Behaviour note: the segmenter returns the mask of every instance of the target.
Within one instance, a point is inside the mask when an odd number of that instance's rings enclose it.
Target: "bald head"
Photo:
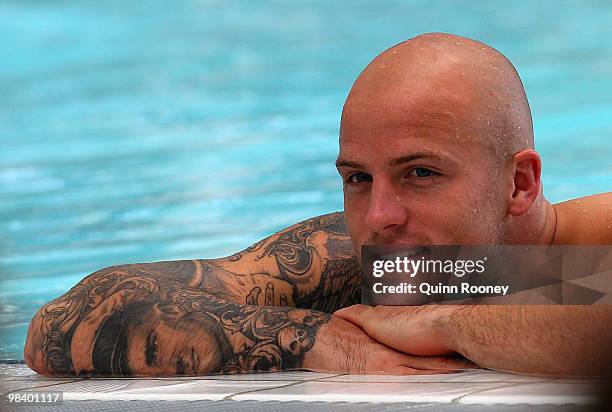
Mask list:
[[[354,83],[343,109],[341,129],[341,141],[358,130],[363,134],[372,128],[372,138],[379,136],[381,130],[403,125],[411,128],[413,133],[418,130],[436,128],[448,138],[459,140],[466,144],[487,146],[495,156],[507,157],[521,150],[533,148],[533,132],[530,110],[522,83],[515,69],[508,59],[491,47],[473,40],[448,34],[433,33],[421,35],[399,44],[383,52],[369,64]]]
[[[357,253],[361,246],[374,244],[427,245],[529,243],[540,237],[545,205],[540,179],[541,159],[533,147],[533,134],[529,107],[520,78],[511,63],[497,51],[479,42],[447,34],[426,34],[396,45],[377,56],[358,77],[343,108],[340,136],[340,150],[336,165],[343,180],[345,220]]]

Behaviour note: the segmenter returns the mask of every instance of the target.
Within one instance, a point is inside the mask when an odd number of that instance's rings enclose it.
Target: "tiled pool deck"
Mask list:
[[[199,405],[208,410],[217,406],[225,410],[239,409],[243,406],[250,410],[266,405],[275,410],[290,405],[292,410],[302,408],[310,411],[325,408],[339,409],[343,406],[349,410],[371,409],[376,410],[414,409],[433,410],[481,410],[480,407],[496,405],[496,410],[587,410],[597,401],[598,381],[557,379],[514,375],[485,370],[474,370],[451,374],[403,376],[369,376],[317,373],[305,371],[189,378],[127,379],[62,379],[41,377],[22,364],[0,364],[0,386],[3,398],[0,410],[9,407],[24,411],[24,405],[15,406],[7,403],[6,394],[30,392],[62,393],[64,403],[46,407],[70,409],[78,405],[76,409],[107,410],[113,409],[134,410],[138,406],[150,411],[163,406],[174,405],[173,409]]]

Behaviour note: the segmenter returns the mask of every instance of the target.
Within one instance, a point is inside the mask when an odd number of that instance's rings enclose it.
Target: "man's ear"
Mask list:
[[[541,174],[541,158],[535,150],[529,149],[516,153],[513,157],[512,161],[513,179],[513,190],[508,207],[508,212],[510,215],[519,216],[524,214],[528,211],[540,192],[541,184],[540,178]]]

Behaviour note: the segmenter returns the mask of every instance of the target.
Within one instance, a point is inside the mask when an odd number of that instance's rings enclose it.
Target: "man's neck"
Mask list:
[[[557,213],[555,207],[545,199],[543,199],[544,205],[544,226],[543,233],[542,244],[549,245],[555,244],[555,240],[557,232]]]
[[[514,223],[512,231],[512,244],[535,244],[550,245],[555,243],[556,230],[557,226],[557,214],[554,206],[547,201],[541,194],[531,207],[529,212],[522,216],[514,217]]]

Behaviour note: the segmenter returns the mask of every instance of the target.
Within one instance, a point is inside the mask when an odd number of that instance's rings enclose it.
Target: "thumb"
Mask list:
[[[334,316],[341,318],[358,326],[369,336],[375,340],[397,350],[401,350],[403,340],[401,335],[406,329],[396,322],[398,315],[402,314],[402,308],[398,307],[384,306],[378,306],[374,307],[360,304],[348,307],[334,312]]]

